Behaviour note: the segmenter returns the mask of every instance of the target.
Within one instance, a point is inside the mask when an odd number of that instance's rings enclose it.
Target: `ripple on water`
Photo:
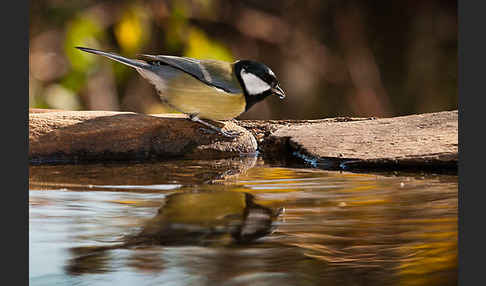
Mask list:
[[[457,285],[457,176],[425,174],[361,174],[320,170],[311,168],[287,168],[283,166],[271,166],[259,159],[240,158],[231,160],[203,161],[186,160],[143,164],[100,164],[76,166],[30,166],[29,219],[29,273],[31,285],[112,285],[113,281],[125,285],[318,285]],[[118,248],[120,242],[141,230],[148,221],[156,221],[160,211],[167,211],[166,199],[177,193],[221,192],[222,191],[244,193],[254,196],[254,204],[274,210],[281,210],[280,214],[273,222],[271,232],[253,242],[240,244],[223,235],[204,245],[196,245],[188,239],[186,245],[161,245],[143,244],[136,247]],[[210,223],[201,219],[229,220],[240,217],[231,203],[213,200],[208,206],[218,209],[228,208],[228,215],[223,218],[209,215],[212,211],[190,219],[198,224],[194,229],[216,231],[207,227]],[[74,250],[114,246],[106,251],[90,252],[88,256]],[[185,204],[171,205],[171,212],[191,213]],[[66,271],[72,266],[75,272]]]

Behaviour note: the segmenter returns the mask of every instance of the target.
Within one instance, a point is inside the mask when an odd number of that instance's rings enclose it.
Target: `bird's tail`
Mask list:
[[[101,55],[116,61],[134,68],[139,69],[137,68],[147,69],[151,66],[143,61],[129,59],[113,53],[104,52],[99,50],[89,48],[81,47],[75,47],[78,49],[87,52],[99,55]]]

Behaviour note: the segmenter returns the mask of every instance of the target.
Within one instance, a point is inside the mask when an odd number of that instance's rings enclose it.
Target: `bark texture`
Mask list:
[[[332,168],[398,168],[403,167],[436,168],[448,167],[457,168],[458,154],[458,110],[388,118],[335,118],[316,120],[236,120],[224,122],[224,129],[238,131],[242,135],[233,139],[205,132],[200,124],[187,121],[184,116],[171,114],[155,115],[147,115],[124,112],[36,110],[32,109],[29,115],[29,155],[31,163],[92,161],[182,157],[202,159],[223,158],[255,153],[258,147],[269,159],[287,156],[298,157],[317,166]]]

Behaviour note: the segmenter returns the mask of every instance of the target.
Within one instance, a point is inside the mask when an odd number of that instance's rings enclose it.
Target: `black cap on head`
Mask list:
[[[270,85],[273,84],[278,84],[278,80],[277,80],[275,75],[271,69],[265,65],[261,63],[255,61],[247,60],[242,60],[235,63],[235,69],[239,75],[240,73],[241,75],[241,69],[244,69],[248,73],[254,74],[264,81]],[[236,66],[238,66],[240,70],[236,70]]]
[[[234,71],[236,76],[244,90],[246,101],[247,103],[246,110],[256,103],[264,99],[268,96],[274,94],[278,95],[280,99],[284,99],[285,95],[284,91],[280,88],[279,83],[275,75],[271,69],[265,65],[259,62],[248,60],[241,60],[234,63]]]

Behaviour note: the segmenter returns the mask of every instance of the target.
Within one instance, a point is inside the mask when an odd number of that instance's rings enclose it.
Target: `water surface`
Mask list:
[[[457,285],[457,224],[458,176],[413,173],[369,174],[319,170],[302,166],[285,166],[270,164],[256,158],[237,158],[228,160],[205,161],[189,160],[149,163],[119,163],[30,167],[29,218],[29,271],[30,285],[341,285]],[[164,238],[137,241],[137,245],[121,246],[132,238],[157,225],[163,225]],[[244,226],[252,231],[265,230],[247,241],[237,241],[235,234]],[[261,221],[262,213],[273,214],[270,226]]]

